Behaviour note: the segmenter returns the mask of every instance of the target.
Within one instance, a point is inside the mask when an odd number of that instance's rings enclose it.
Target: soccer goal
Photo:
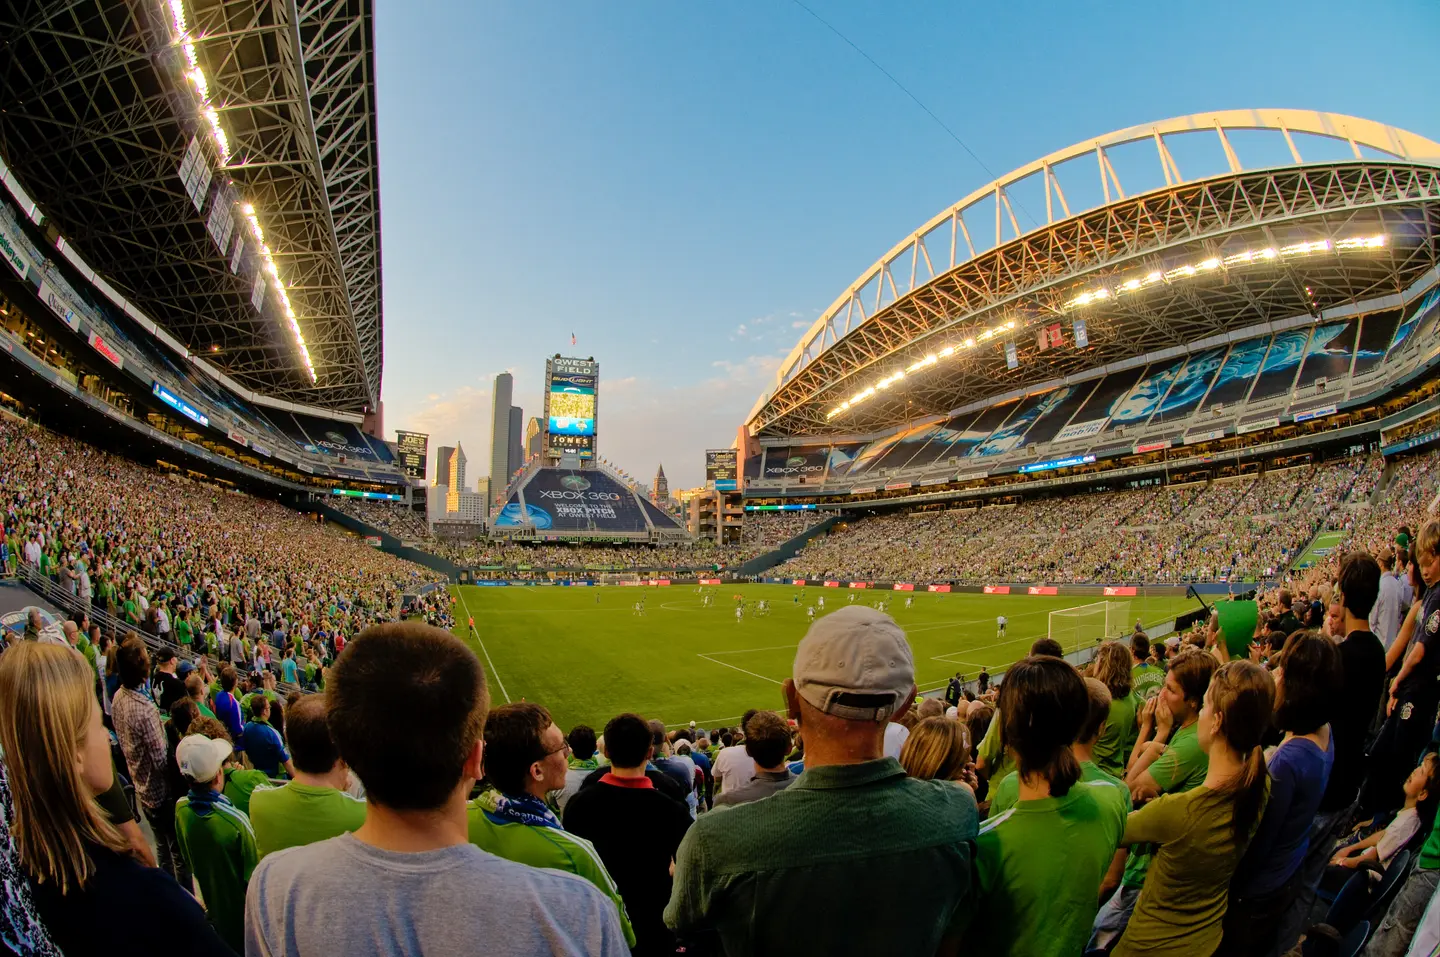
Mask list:
[[[1049,612],[1048,631],[1049,637],[1059,642],[1067,652],[1091,646],[1104,639],[1119,637],[1130,629],[1130,603],[1126,601],[1101,601]]]

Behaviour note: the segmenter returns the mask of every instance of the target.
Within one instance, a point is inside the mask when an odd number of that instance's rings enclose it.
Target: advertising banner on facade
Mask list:
[[[948,584],[931,584],[927,586],[927,591],[939,593],[949,593],[952,587]]]
[[[1058,595],[1058,587],[1054,586],[1030,586],[1027,590],[1028,595]]]
[[[1137,595],[1137,588],[1134,586],[1106,586],[1103,590],[1104,596],[1109,597],[1133,596]]]
[[[989,594],[1006,595],[1010,594],[1011,587],[1007,585],[986,585],[983,589],[984,594]]]
[[[734,449],[705,450],[705,481],[707,487],[720,491],[732,491],[738,489],[738,451]]]

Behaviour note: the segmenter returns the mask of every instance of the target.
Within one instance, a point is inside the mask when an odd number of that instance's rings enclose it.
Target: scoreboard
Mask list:
[[[549,454],[555,456],[566,453],[576,454],[583,458],[593,458],[595,454],[598,416],[598,364],[590,359],[580,359],[556,355],[546,361],[545,381],[546,385],[545,396],[546,449]]]
[[[401,431],[397,431],[396,451],[398,461],[403,472],[408,477],[424,480],[427,476],[428,444],[428,434]]]
[[[707,487],[720,491],[732,491],[738,489],[738,452],[733,448],[723,450],[706,450],[705,455],[705,477]]]

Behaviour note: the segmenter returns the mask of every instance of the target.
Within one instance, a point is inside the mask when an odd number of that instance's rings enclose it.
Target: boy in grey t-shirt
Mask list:
[[[328,676],[326,698],[329,728],[339,754],[367,787],[366,823],[352,834],[267,855],[252,875],[246,902],[246,954],[250,957],[306,957],[337,954],[442,957],[466,955],[628,955],[614,904],[588,881],[570,874],[534,868],[499,858],[469,844],[465,800],[482,769],[483,727],[488,701],[484,672],[474,654],[447,631],[409,622],[373,626],[351,642]]]

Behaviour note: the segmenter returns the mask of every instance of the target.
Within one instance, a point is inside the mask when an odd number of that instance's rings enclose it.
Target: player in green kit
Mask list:
[[[1012,806],[984,822],[976,839],[975,870],[977,884],[976,917],[966,941],[978,953],[1032,957],[1068,957],[1082,951],[1098,906],[1098,891],[1124,831],[1126,817],[1112,781],[1085,782],[1073,745],[1090,715],[1090,695],[1085,682],[1068,662],[1052,656],[1033,656],[1017,662],[1008,672],[1000,690],[999,713],[1005,722],[1005,742],[1018,767],[1005,781],[1014,781],[1019,798]]]

